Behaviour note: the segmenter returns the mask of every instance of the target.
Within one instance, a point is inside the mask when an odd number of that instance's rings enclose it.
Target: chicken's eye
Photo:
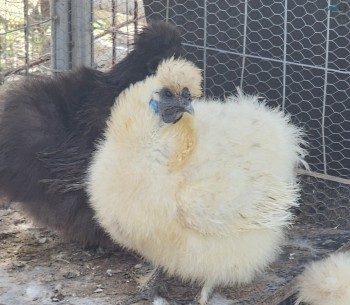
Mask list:
[[[169,90],[165,90],[165,95],[168,99],[169,98],[173,97],[173,95],[171,91]]]

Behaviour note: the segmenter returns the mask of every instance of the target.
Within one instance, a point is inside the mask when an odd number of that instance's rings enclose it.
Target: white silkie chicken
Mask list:
[[[88,189],[91,203],[98,221],[118,244],[136,251],[169,274],[178,276],[184,280],[197,281],[203,285],[199,304],[206,304],[215,286],[230,285],[249,282],[261,270],[276,258],[284,235],[283,230],[291,221],[290,207],[297,205],[298,189],[295,179],[295,169],[303,159],[301,131],[290,123],[287,116],[258,102],[257,97],[240,95],[229,99],[224,103],[212,100],[191,102],[191,95],[200,96],[201,71],[188,61],[171,59],[163,62],[159,67],[156,74],[132,86],[119,96],[110,116],[104,139],[98,146],[88,173]]]
[[[309,305],[350,305],[350,252],[340,252],[338,253],[332,254],[328,257],[319,261],[313,262],[307,266],[301,275],[297,278],[297,288],[299,292],[298,299],[295,305],[299,305],[302,302]]]

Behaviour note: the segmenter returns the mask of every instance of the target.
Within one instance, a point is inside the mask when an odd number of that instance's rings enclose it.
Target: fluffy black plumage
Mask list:
[[[65,236],[86,246],[106,246],[113,245],[108,236],[98,225],[93,218],[93,213],[88,204],[84,186],[85,173],[96,142],[105,128],[110,109],[119,93],[133,83],[137,82],[154,73],[160,61],[171,56],[178,56],[182,53],[180,33],[173,25],[158,22],[149,25],[138,35],[134,45],[134,50],[128,54],[126,58],[105,73],[84,67],[74,72],[50,78],[28,78],[5,93],[2,97],[3,108],[0,120],[0,193],[15,201],[21,202],[24,210],[42,224],[62,232]]]

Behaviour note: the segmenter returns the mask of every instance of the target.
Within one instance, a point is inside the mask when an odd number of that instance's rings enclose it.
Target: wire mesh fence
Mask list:
[[[311,168],[311,173],[302,172],[302,208],[296,211],[298,217],[297,222],[322,227],[350,230],[350,0],[328,0],[308,1],[294,0],[258,1],[238,0],[119,0],[72,1],[48,0],[0,0],[0,68],[2,80],[13,80],[10,76],[29,73],[48,73],[73,69],[79,53],[83,58],[83,63],[104,70],[121,60],[131,49],[135,33],[151,20],[168,20],[182,29],[186,56],[204,70],[204,91],[207,96],[224,97],[233,94],[239,85],[247,93],[256,93],[267,98],[270,105],[280,107],[291,114],[294,122],[304,127],[309,145],[309,155],[307,160]],[[77,45],[85,41],[84,45],[77,54]]]
[[[146,25],[146,21],[143,4],[141,0],[129,1],[116,1],[100,0],[98,1],[94,1],[94,22],[95,36],[94,55],[95,63],[98,68],[108,68],[112,65],[118,62],[128,53],[133,42],[134,34]]]
[[[350,85],[350,2],[333,0],[309,1],[288,0],[268,1],[254,1],[202,0],[195,3],[186,0],[168,1],[152,1],[144,0],[146,16],[162,20],[167,19],[183,29],[187,57],[196,62],[204,71],[204,88],[207,96],[223,97],[232,94],[237,86],[242,87],[245,92],[258,94],[267,98],[270,105],[280,107],[292,115],[292,121],[306,129],[309,155],[307,159],[312,173],[303,173],[311,176],[303,176],[302,211],[308,222],[320,226],[350,228]]]
[[[0,81],[4,81],[4,79],[17,74],[40,71],[41,73],[45,73],[44,67],[48,68],[51,66],[45,63],[50,59],[50,24],[51,20],[50,11],[49,0],[24,1],[20,0],[9,1],[5,0],[0,0],[0,65],[1,77]],[[41,63],[44,66],[40,67]]]
[[[232,94],[236,86],[240,86],[247,92],[255,92],[267,97],[272,105],[279,105],[295,116],[297,122],[304,126],[309,135],[310,151],[309,163],[314,171],[350,179],[349,131],[350,127],[350,92],[349,85],[350,69],[349,54],[350,3],[332,1],[288,1],[282,0],[271,3],[266,1],[198,1],[194,8],[189,7],[188,1],[171,1],[168,15],[169,19],[184,29],[185,44],[190,57],[203,67],[206,78],[204,85],[207,95],[222,96]],[[166,19],[163,9],[167,1],[150,1],[154,18]]]
[[[88,1],[72,0],[74,1],[56,0],[0,0],[0,68],[1,82],[14,79],[10,76],[17,76],[30,73],[41,74],[70,70],[82,64],[95,67],[102,70],[107,69],[122,59],[130,49],[135,32],[145,25],[146,21],[142,1],[116,1],[108,0]]]

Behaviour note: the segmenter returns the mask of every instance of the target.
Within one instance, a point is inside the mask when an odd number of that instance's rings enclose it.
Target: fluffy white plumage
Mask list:
[[[279,251],[283,236],[283,228],[290,223],[292,217],[289,208],[297,204],[298,188],[295,178],[295,169],[302,160],[304,155],[300,130],[289,122],[289,118],[280,111],[271,109],[258,101],[257,97],[240,95],[229,99],[224,103],[212,100],[194,102],[195,115],[184,114],[176,124],[164,124],[149,106],[149,102],[163,87],[179,89],[187,86],[194,95],[199,95],[200,73],[189,61],[169,60],[161,65],[156,75],[136,84],[119,96],[108,123],[104,141],[100,143],[89,171],[88,188],[93,209],[99,222],[117,243],[136,251],[171,274],[186,280],[199,281],[203,286],[200,303],[205,304],[214,286],[248,282],[261,270],[274,260]]]
[[[350,304],[350,252],[339,252],[319,261],[313,262],[307,266],[301,275],[297,278],[297,287],[299,294],[296,304],[297,305],[301,302],[311,305],[346,305]]]

